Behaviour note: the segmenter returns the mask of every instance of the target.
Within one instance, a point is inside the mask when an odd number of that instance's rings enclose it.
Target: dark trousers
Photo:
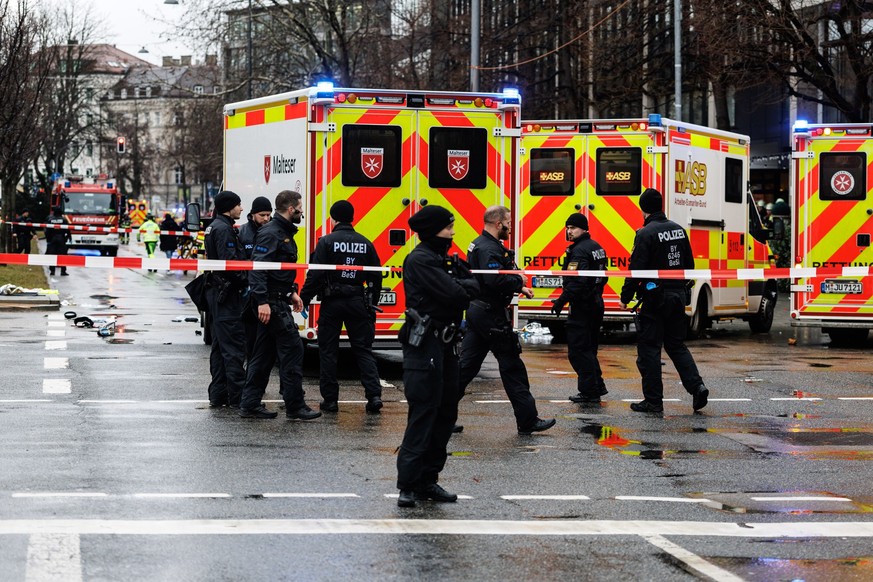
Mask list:
[[[686,291],[666,289],[654,297],[645,299],[640,310],[638,337],[638,352],[637,365],[642,377],[642,389],[645,401],[661,406],[663,399],[663,388],[661,358],[662,346],[672,361],[679,375],[685,390],[693,394],[703,382],[693,358],[684,343],[687,332],[687,317],[685,313]]]
[[[28,233],[26,234],[17,234],[16,254],[30,254],[31,249],[31,245],[32,235]]]
[[[292,309],[287,303],[281,300],[270,300],[271,317],[268,324],[259,323],[251,359],[248,366],[246,379],[240,409],[254,409],[260,406],[268,383],[270,374],[276,359],[278,356],[281,391],[288,412],[297,410],[305,405],[302,383],[303,346],[297,325],[294,321]]]
[[[467,332],[461,345],[459,390],[458,399],[462,398],[466,388],[480,370],[483,362],[489,351],[493,353],[498,363],[499,372],[504,389],[512,405],[518,428],[525,429],[535,424],[538,414],[535,400],[530,391],[530,387],[526,368],[520,356],[521,351],[517,335],[507,319],[504,310],[495,313],[473,305],[467,311]]]
[[[405,396],[408,402],[408,412],[407,425],[397,460],[398,477],[397,488],[403,490],[414,490],[436,482],[447,458],[446,447],[457,419],[458,359],[451,344],[445,344],[429,332],[419,348],[403,344],[404,367],[403,376]]]
[[[208,288],[207,294],[212,330],[212,341],[210,357],[210,370],[212,378],[208,391],[210,402],[214,404],[228,404],[232,406],[239,406],[246,375],[244,368],[245,354],[244,349],[244,332],[241,320],[242,303],[240,293],[228,292],[224,302],[218,303],[218,291],[214,288]]]
[[[339,394],[339,385],[337,379],[337,366],[339,351],[340,334],[344,323],[346,328],[352,352],[356,359],[365,393],[367,399],[381,396],[382,391],[376,361],[372,351],[372,346],[375,335],[375,324],[363,297],[329,297],[324,299],[320,306],[318,322],[318,341],[320,364],[320,389],[322,397],[325,401],[337,401]]]
[[[59,243],[51,242],[47,244],[46,251],[46,255],[67,255],[67,246],[65,241]],[[51,276],[55,274],[56,267],[50,265],[49,270]],[[61,266],[61,273],[67,273],[67,267]]]
[[[568,358],[578,378],[577,385],[579,393],[586,398],[598,398],[604,385],[601,368],[598,360],[599,334],[603,319],[604,309],[602,300],[584,304],[577,304],[571,305],[571,310],[566,323]]]

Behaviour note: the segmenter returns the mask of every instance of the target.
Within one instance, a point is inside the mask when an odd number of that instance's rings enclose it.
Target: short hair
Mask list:
[[[511,213],[510,209],[504,206],[498,205],[494,205],[487,208],[484,215],[484,222],[487,224],[494,224],[507,218]]]
[[[289,208],[295,207],[302,198],[301,194],[298,192],[290,190],[284,190],[277,194],[275,201],[275,207],[276,211],[282,213],[287,212]]]

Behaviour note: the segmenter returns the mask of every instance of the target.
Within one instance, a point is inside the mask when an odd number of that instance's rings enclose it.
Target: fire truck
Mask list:
[[[644,188],[656,188],[664,194],[665,215],[688,230],[697,269],[739,269],[769,267],[768,236],[749,191],[749,137],[651,115],[647,118],[631,119],[522,122],[519,217],[515,235],[520,267],[537,270],[559,270],[567,245],[564,224],[570,213],[581,212],[588,217],[592,237],[604,247],[609,260],[608,269],[628,269],[635,233],[644,223],[638,199]],[[766,332],[771,328],[777,295],[776,281],[705,280],[697,280],[688,309],[691,337],[698,335],[715,320],[746,319],[753,332]],[[519,301],[519,317],[540,322],[561,333],[561,319],[550,314],[551,300],[561,295],[561,276],[532,276],[533,299]],[[629,327],[633,315],[619,308],[623,278],[610,277],[604,290],[605,326]]]
[[[119,209],[123,207],[115,181],[103,175],[87,183],[84,177],[77,175],[70,175],[56,181],[51,196],[51,205],[62,209],[66,224],[72,225],[71,234],[71,241],[68,245],[70,249],[80,249],[94,251],[110,256],[116,256],[119,248],[119,236],[117,232],[96,232],[78,229],[74,227],[118,227]]]
[[[355,229],[374,242],[383,265],[397,269],[384,272],[380,306],[376,324],[376,340],[393,340],[403,322],[404,298],[401,268],[404,258],[418,242],[406,220],[425,205],[434,204],[449,208],[455,214],[455,243],[452,251],[462,255],[481,229],[484,210],[491,205],[513,206],[516,187],[520,100],[518,92],[510,89],[503,93],[470,93],[369,89],[343,89],[324,82],[316,87],[225,105],[224,109],[225,133],[224,170],[225,188],[241,195],[245,215],[255,197],[262,195],[272,199],[282,190],[293,189],[303,194],[304,220],[297,238],[301,263],[307,259],[319,237],[329,233],[329,207],[338,200],[347,200],[355,206]],[[300,323],[304,340],[317,340],[318,305],[314,302],[306,320]]]
[[[864,273],[873,262],[871,238],[873,227],[873,129],[870,124],[809,124],[799,120],[793,127],[792,167],[790,173],[791,211],[791,246],[794,267],[820,269],[840,267],[864,267]],[[829,334],[833,344],[858,345],[864,341],[873,325],[873,281],[859,272],[859,276],[810,276],[791,280],[791,325],[805,327],[818,327]]]

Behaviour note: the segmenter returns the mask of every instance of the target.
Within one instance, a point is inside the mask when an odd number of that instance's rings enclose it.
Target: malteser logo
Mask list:
[[[451,149],[447,151],[448,157],[448,165],[449,173],[453,179],[459,181],[466,177],[469,170],[470,154],[470,150],[455,150]]]
[[[274,174],[293,174],[296,169],[296,158],[285,158],[282,154],[273,156],[267,155],[264,156],[264,173],[265,183],[269,184],[270,177]]]
[[[689,167],[684,160],[676,160],[675,169],[675,192],[678,194],[689,194],[693,196],[704,196],[706,192],[707,172],[707,165],[699,162],[691,162]]]
[[[363,172],[368,178],[373,179],[377,178],[381,174],[384,164],[384,148],[361,147],[361,167]]]
[[[271,173],[271,155],[264,155],[264,165],[263,169],[264,173],[265,183],[269,184]]]

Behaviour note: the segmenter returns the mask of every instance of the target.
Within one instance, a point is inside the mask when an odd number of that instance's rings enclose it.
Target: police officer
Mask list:
[[[244,332],[241,320],[242,293],[248,283],[245,273],[240,271],[210,272],[207,294],[212,330],[212,341],[210,359],[210,370],[212,378],[208,391],[211,407],[231,406],[239,408],[241,395],[245,382],[244,359]],[[240,196],[230,191],[222,191],[214,198],[214,219],[205,232],[206,258],[216,260],[244,260],[243,252],[234,223],[240,217],[242,209]]]
[[[46,255],[67,255],[67,242],[71,240],[71,235],[69,230],[59,228],[45,227],[46,251]],[[52,214],[47,221],[49,225],[63,225],[65,222],[61,207],[53,207]],[[61,276],[68,276],[67,266],[60,266],[60,272]],[[50,275],[55,275],[56,267],[50,265],[49,270]]]
[[[382,407],[380,380],[372,346],[375,336],[375,309],[380,299],[382,276],[380,271],[340,270],[336,271],[309,270],[300,297],[306,308],[317,294],[321,299],[318,321],[318,341],[320,364],[320,390],[323,399],[319,408],[325,412],[337,412],[339,389],[337,373],[340,333],[345,324],[352,351],[356,358],[367,400],[366,412],[378,413]],[[330,207],[331,233],[320,238],[309,262],[313,264],[370,266],[377,267],[381,264],[373,243],[353,229],[354,206],[346,200],[339,200]]]
[[[271,220],[272,205],[269,199],[260,195],[253,200],[250,212],[247,216],[247,222],[239,228],[239,236],[243,249],[245,260],[251,260],[256,236],[258,229]],[[249,359],[253,351],[258,325],[258,321],[253,309],[250,310],[246,296],[246,306],[243,310],[243,320],[246,336],[246,354]]]
[[[503,274],[486,275],[476,274],[481,290],[480,297],[471,301],[466,314],[467,328],[461,347],[459,393],[459,399],[463,397],[466,388],[478,373],[487,354],[490,350],[497,360],[501,379],[514,411],[518,432],[525,435],[549,429],[557,423],[555,419],[540,420],[534,398],[531,393],[526,368],[521,358],[521,345],[517,334],[511,324],[509,306],[514,296],[520,293],[529,298],[533,297],[533,291],[526,286],[523,275]],[[483,232],[468,247],[468,261],[472,270],[496,270],[517,269],[514,259],[514,252],[504,247],[503,240],[509,240],[511,232],[510,210],[503,206],[491,206],[485,210]]]
[[[19,216],[15,220],[21,224],[16,224],[12,230],[17,242],[16,249],[16,254],[30,254],[31,248],[31,241],[37,236],[34,227],[30,225],[31,221],[30,212],[28,208],[24,208]]]
[[[478,292],[478,284],[474,278],[462,278],[456,269],[450,274],[451,267],[447,256],[454,234],[454,217],[447,209],[437,206],[426,206],[408,220],[410,228],[418,234],[420,242],[404,260],[403,269],[406,300],[406,320],[399,333],[403,351],[403,374],[404,390],[408,405],[407,425],[397,460],[398,507],[414,507],[417,500],[432,500],[440,502],[455,502],[458,496],[448,492],[436,482],[447,458],[446,448],[457,416],[459,372],[457,350],[457,333],[464,311]]]
[[[642,378],[643,401],[631,404],[631,409],[638,412],[663,413],[663,388],[661,362],[662,345],[676,368],[685,389],[693,398],[693,408],[696,412],[706,406],[709,393],[700,376],[692,355],[684,344],[687,331],[687,318],[684,307],[690,303],[690,289],[687,280],[667,279],[645,279],[627,278],[622,288],[620,300],[622,310],[636,295],[640,300],[637,365]],[[691,246],[686,232],[681,226],[667,219],[663,211],[663,199],[660,191],[650,188],[642,192],[639,203],[644,217],[644,226],[637,231],[629,266],[630,270],[648,270],[693,269],[694,261]]]
[[[561,295],[553,301],[552,312],[558,316],[569,302],[570,308],[566,323],[568,358],[577,375],[578,394],[570,396],[569,400],[585,405],[600,405],[601,397],[607,393],[597,355],[599,343],[599,335],[604,313],[603,291],[607,277],[573,276],[564,276]],[[599,243],[592,239],[589,230],[588,218],[580,213],[573,213],[566,220],[566,237],[572,243],[567,249],[562,268],[567,271],[605,271],[607,263],[606,253]]]
[[[251,302],[257,311],[259,323],[253,353],[248,366],[245,386],[240,407],[240,416],[244,418],[275,418],[278,413],[269,411],[263,405],[262,400],[277,353],[278,353],[280,378],[287,419],[310,420],[321,416],[321,412],[314,411],[305,404],[302,382],[303,345],[292,311],[300,312],[304,306],[297,292],[296,270],[274,270],[268,271],[252,270],[249,275]],[[275,213],[272,220],[258,230],[252,257],[252,261],[283,262],[292,263],[298,260],[298,249],[294,238],[303,215],[301,196],[298,192],[286,190],[279,193],[275,200]]]

